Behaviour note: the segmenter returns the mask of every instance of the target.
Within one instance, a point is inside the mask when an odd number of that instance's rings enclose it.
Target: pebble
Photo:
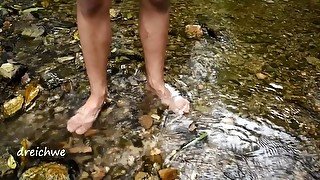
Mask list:
[[[262,73],[256,73],[256,77],[261,80],[265,79],[266,77],[267,79],[267,75],[266,75]]]
[[[202,36],[203,34],[203,33],[202,29],[200,25],[188,25],[185,27],[185,31],[188,37],[191,38],[196,38],[194,37],[198,38]]]
[[[152,127],[153,123],[153,118],[149,115],[144,115],[139,118],[139,122],[144,129],[150,129]]]
[[[163,169],[158,172],[160,176],[161,179],[166,180],[175,180],[178,176],[178,171],[176,169],[170,168],[165,168],[167,169]]]
[[[55,113],[59,113],[64,111],[66,109],[64,107],[58,106],[59,107],[55,107],[54,110]]]

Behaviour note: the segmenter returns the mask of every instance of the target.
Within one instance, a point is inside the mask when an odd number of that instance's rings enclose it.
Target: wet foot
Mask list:
[[[67,128],[69,132],[75,132],[78,134],[83,134],[92,127],[93,122],[96,120],[99,114],[104,103],[105,98],[104,97],[100,98],[96,98],[91,96],[89,98],[84,105],[80,108],[78,110],[75,115],[68,120],[67,124]]]
[[[156,94],[161,101],[161,103],[167,106],[168,106],[169,110],[173,111],[175,113],[180,115],[185,113],[189,113],[190,106],[190,102],[186,99],[181,96],[179,92],[174,89],[173,87],[168,84],[165,84],[161,86],[152,86],[148,84],[146,85],[146,89]]]

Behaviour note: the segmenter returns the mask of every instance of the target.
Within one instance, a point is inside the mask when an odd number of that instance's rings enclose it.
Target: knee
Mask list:
[[[80,11],[82,15],[87,16],[94,16],[102,12],[107,13],[109,9],[111,4],[109,0],[78,0],[78,8]]]
[[[148,0],[152,6],[158,10],[164,11],[168,11],[170,2],[169,0]]]

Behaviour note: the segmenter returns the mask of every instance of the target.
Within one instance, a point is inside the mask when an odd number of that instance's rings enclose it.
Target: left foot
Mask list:
[[[153,92],[158,96],[161,101],[161,103],[169,107],[169,110],[173,111],[174,113],[179,114],[189,113],[190,106],[190,102],[186,99],[182,97],[178,91],[177,91],[172,87],[168,84],[160,85],[156,85],[152,86],[148,83],[147,82],[146,89]]]

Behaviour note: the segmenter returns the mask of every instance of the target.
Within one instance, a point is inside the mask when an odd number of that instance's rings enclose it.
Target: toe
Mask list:
[[[67,125],[67,129],[69,132],[73,132],[78,128],[82,125],[81,124],[79,121],[81,120],[79,120],[80,116],[79,118],[78,114],[77,114],[74,116],[69,120],[68,119]]]
[[[78,129],[77,128],[75,132],[80,135],[85,133],[87,131],[92,127],[92,123],[86,123],[84,124],[80,127]]]
[[[189,113],[190,109],[190,102],[187,100],[185,100],[185,104],[182,109],[183,112],[185,113]]]
[[[190,108],[189,105],[190,104],[188,100],[185,99],[180,96],[179,98],[172,102],[171,103],[169,107],[169,110],[171,110],[175,113],[181,115],[185,113],[188,113]]]

